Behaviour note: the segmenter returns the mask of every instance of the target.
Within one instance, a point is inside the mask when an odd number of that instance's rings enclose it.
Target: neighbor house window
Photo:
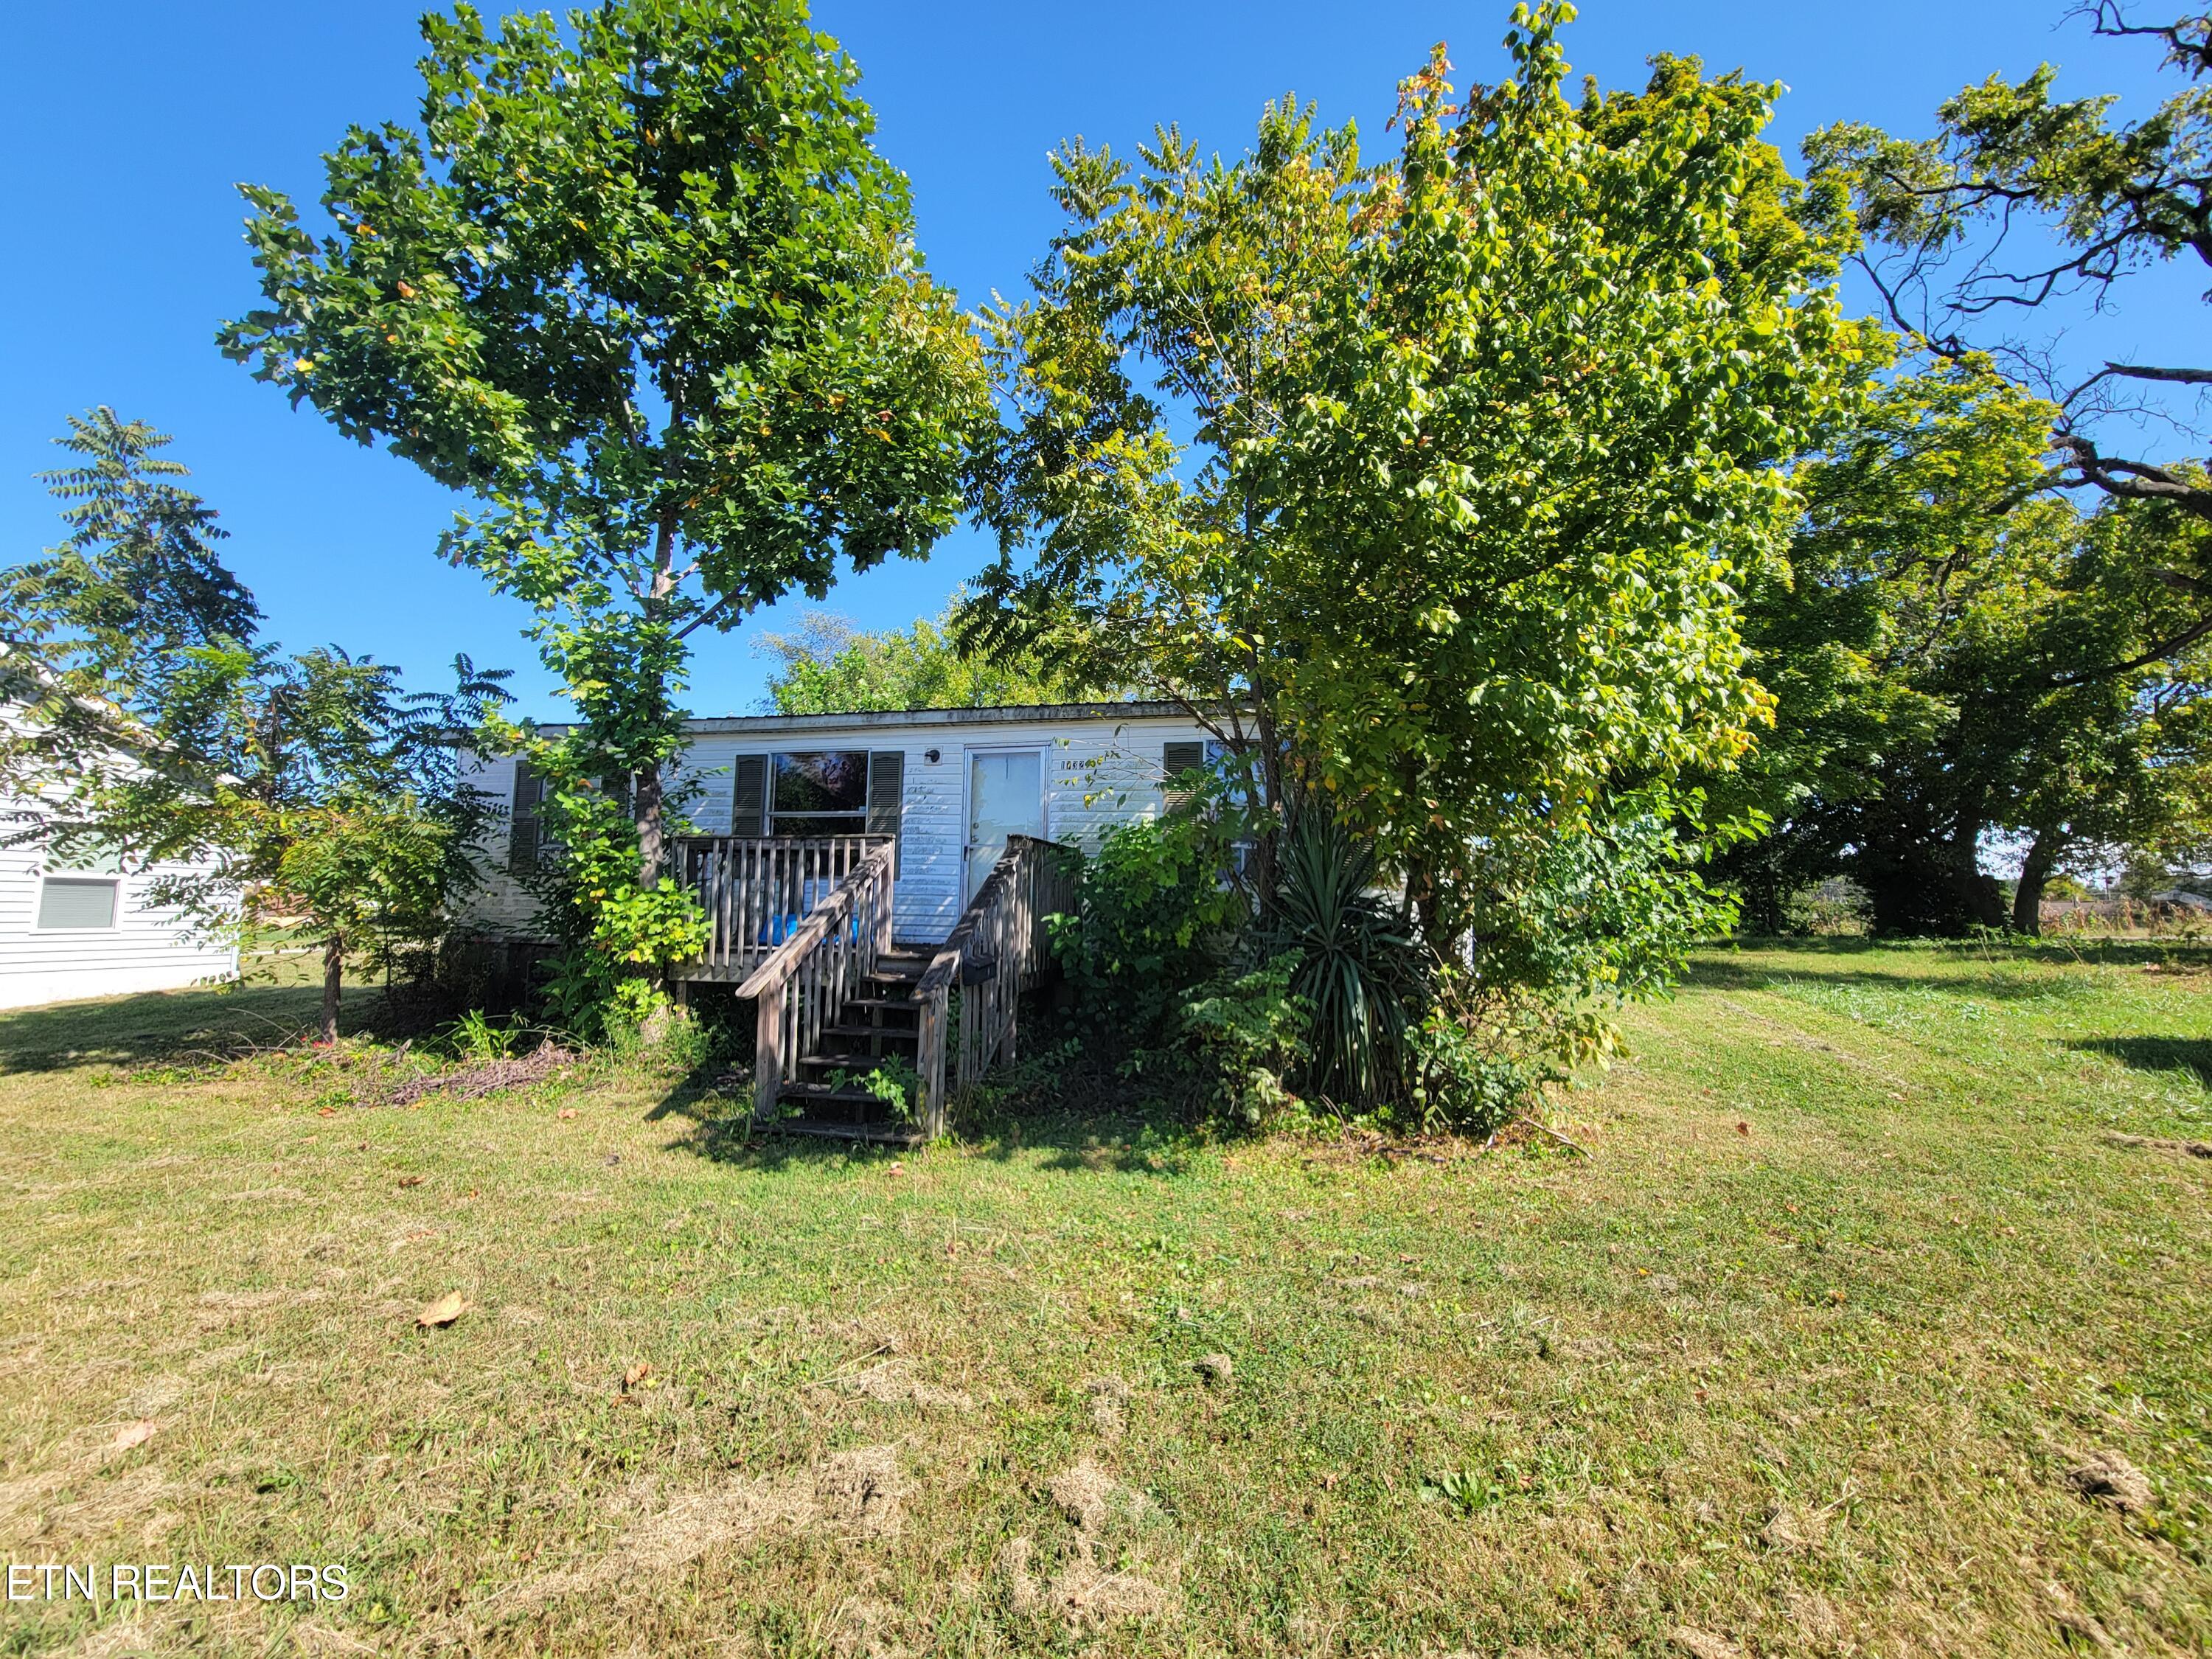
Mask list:
[[[115,927],[119,884],[115,878],[51,875],[45,878],[41,885],[37,925],[40,929],[105,929]]]
[[[775,753],[770,765],[769,833],[777,836],[832,836],[865,833],[868,826],[868,753],[863,750]]]
[[[37,923],[39,929],[106,929],[116,926],[119,892],[120,858],[113,850],[58,840],[47,846],[42,861],[46,873],[41,884]]]

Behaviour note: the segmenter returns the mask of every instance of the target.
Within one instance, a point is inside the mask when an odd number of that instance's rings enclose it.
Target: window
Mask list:
[[[864,833],[867,829],[868,755],[864,750],[774,754],[770,762],[769,834],[779,836],[826,836]]]
[[[42,882],[37,923],[39,929],[106,929],[115,927],[119,882],[112,878],[48,876]]]

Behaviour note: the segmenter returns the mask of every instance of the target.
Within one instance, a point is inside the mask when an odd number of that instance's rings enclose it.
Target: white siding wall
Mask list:
[[[36,927],[43,872],[41,850],[34,844],[0,848],[0,1007],[21,1007],[67,1000],[182,988],[209,980],[229,978],[237,972],[236,951],[193,937],[175,911],[146,909],[142,902],[155,872],[123,875],[113,928],[44,930]]]
[[[1043,751],[1047,836],[1091,851],[1113,825],[1156,816],[1164,806],[1162,751],[1165,743],[1203,738],[1207,733],[1188,719],[1150,715],[1128,719],[1087,718],[911,724],[881,716],[847,725],[809,722],[805,730],[744,730],[743,722],[714,722],[694,740],[680,775],[699,787],[687,811],[703,834],[728,834],[731,823],[733,759],[739,755],[836,749],[902,751],[905,756],[902,858],[896,893],[895,932],[901,939],[936,942],[948,934],[960,910],[969,750],[1035,747]],[[520,938],[531,934],[535,907],[502,869],[473,907],[472,921],[488,932]],[[512,804],[513,762],[488,761],[477,776],[477,786]],[[495,858],[504,867],[507,827],[503,816],[495,830]]]

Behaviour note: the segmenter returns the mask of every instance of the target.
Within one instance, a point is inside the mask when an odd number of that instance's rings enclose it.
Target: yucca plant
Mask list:
[[[1296,957],[1289,988],[1310,1009],[1308,1088],[1360,1110],[1386,1103],[1398,1092],[1402,1079],[1404,1042],[1421,985],[1412,942],[1388,907],[1370,891],[1376,876],[1374,853],[1325,812],[1310,805],[1282,838],[1272,948]]]

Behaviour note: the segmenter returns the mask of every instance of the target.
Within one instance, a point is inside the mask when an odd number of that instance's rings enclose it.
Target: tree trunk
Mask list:
[[[664,786],[658,764],[649,763],[635,775],[633,805],[639,842],[640,868],[639,880],[641,889],[657,888],[665,849],[663,805]]]
[[[665,849],[663,781],[658,761],[649,760],[634,774],[633,813],[639,839],[640,857],[639,885],[647,891],[658,886]],[[654,573],[644,606],[648,621],[662,614],[677,586],[674,568],[677,514],[673,507],[662,508],[658,530]],[[665,685],[653,689],[656,712],[666,696]]]
[[[344,939],[342,933],[333,933],[326,940],[324,951],[324,976],[321,1010],[321,1042],[334,1045],[337,1039],[337,1018],[344,952]]]
[[[2064,846],[2064,837],[2056,830],[2039,830],[2023,861],[2014,899],[2012,922],[2014,931],[2027,936],[2040,936],[2040,902],[2047,881]]]
[[[1964,793],[1956,815],[1949,852],[1953,868],[1954,911],[1958,918],[1956,931],[1963,933],[1974,926],[2002,927],[2006,921],[2001,896],[1994,881],[1981,872],[1978,860],[1978,838],[1984,823],[1984,792],[1977,787]]]

